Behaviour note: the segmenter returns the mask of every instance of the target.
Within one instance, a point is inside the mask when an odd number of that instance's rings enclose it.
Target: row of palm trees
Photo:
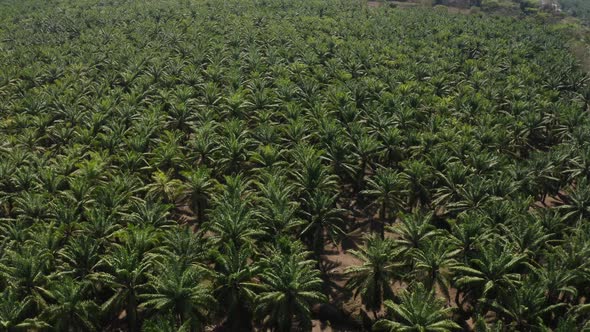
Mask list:
[[[588,220],[590,216],[590,158],[587,78],[566,50],[562,35],[535,22],[502,17],[457,16],[419,10],[402,11],[364,7],[353,1],[153,1],[144,4],[61,0],[54,3],[10,3],[0,23],[0,218],[0,329],[8,331],[29,330],[78,331],[96,330],[195,331],[216,327],[228,330],[309,330],[315,317],[346,328],[403,331],[581,330],[588,326]],[[327,248],[350,239],[357,229],[367,234],[347,252],[360,261],[340,275],[326,268]],[[362,307],[345,322],[321,314],[315,305],[330,303],[340,313],[359,300]],[[345,279],[345,288],[338,287],[337,278]]]

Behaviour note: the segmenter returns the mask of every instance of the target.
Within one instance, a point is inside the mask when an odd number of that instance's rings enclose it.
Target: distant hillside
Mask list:
[[[586,0],[558,0],[563,10],[572,16],[576,17],[582,20],[588,25],[590,22],[590,1]]]
[[[485,11],[490,12],[499,12],[509,14],[534,13],[541,10],[543,11],[556,12],[560,11],[560,5],[558,0],[398,0],[394,1],[385,1],[394,5],[417,4],[437,6],[441,5],[450,7],[463,8],[480,8]],[[568,0],[574,2],[583,0]]]

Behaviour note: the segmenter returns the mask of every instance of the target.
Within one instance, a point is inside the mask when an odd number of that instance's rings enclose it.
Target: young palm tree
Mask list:
[[[431,332],[444,332],[458,330],[462,328],[451,319],[452,308],[445,308],[444,301],[436,298],[433,291],[425,288],[422,284],[418,283],[408,290],[403,291],[398,304],[390,300],[385,301],[385,306],[391,311],[390,314],[391,319],[381,319],[374,324],[373,329],[378,331]]]
[[[382,304],[384,300],[390,300],[394,298],[394,294],[391,285],[400,276],[403,265],[398,262],[398,257],[401,252],[400,248],[396,246],[395,242],[389,239],[383,239],[379,237],[371,236],[365,240],[365,246],[357,250],[351,250],[350,253],[361,261],[363,265],[357,266],[352,266],[346,269],[345,273],[350,277],[346,285],[355,291],[354,296],[361,296],[362,302],[366,309],[373,312],[374,317],[377,318],[377,312],[381,310]]]
[[[258,293],[255,299],[254,308],[255,314],[262,319],[263,324],[276,331],[283,332],[291,331],[295,321],[301,329],[311,329],[310,309],[313,304],[326,301],[325,295],[320,292],[322,283],[318,270],[314,268],[316,262],[303,258],[308,254],[299,252],[276,255],[272,257],[264,258],[262,262],[263,269],[259,275],[260,283]]]

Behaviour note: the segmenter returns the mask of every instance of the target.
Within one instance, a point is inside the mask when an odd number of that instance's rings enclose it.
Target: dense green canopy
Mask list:
[[[99,331],[123,329],[133,331],[195,331],[218,325],[230,330],[310,328],[312,317],[351,329],[376,328],[397,331],[446,331],[475,326],[482,331],[501,329],[524,331],[583,330],[590,318],[585,300],[590,296],[590,122],[588,81],[567,49],[564,36],[536,20],[482,15],[455,15],[420,9],[375,8],[354,0],[31,0],[0,3],[0,322],[0,330]]]

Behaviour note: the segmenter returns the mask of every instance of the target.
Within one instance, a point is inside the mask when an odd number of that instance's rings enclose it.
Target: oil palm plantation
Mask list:
[[[330,322],[333,328],[361,317],[386,319],[375,326],[389,329],[446,331],[473,322],[483,330],[584,331],[590,320],[588,307],[590,234],[586,220],[590,218],[588,78],[570,49],[585,40],[568,41],[575,23],[565,29],[546,20],[548,13],[528,9],[522,21],[499,15],[458,15],[443,11],[398,9],[355,1],[325,0],[142,1],[142,7],[128,1],[30,1],[4,1],[0,13],[0,284],[0,330],[192,331],[217,328],[240,329],[309,330],[311,318]],[[458,309],[455,314],[445,307],[444,298]],[[384,316],[384,301],[394,312]]]

